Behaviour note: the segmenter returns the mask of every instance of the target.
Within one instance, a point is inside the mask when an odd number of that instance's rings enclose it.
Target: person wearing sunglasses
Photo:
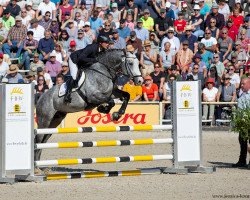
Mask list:
[[[225,20],[224,15],[218,12],[219,7],[216,2],[214,2],[211,9],[211,13],[207,16],[206,21],[206,25],[208,28],[211,18],[215,18],[217,23],[216,22],[216,27],[220,29],[222,29],[223,28],[225,24]]]
[[[234,85],[235,85],[236,89],[239,89],[240,85],[240,77],[238,73],[235,73],[235,67],[233,65],[229,65],[229,69],[228,73],[231,79],[230,78],[230,83]]]
[[[205,36],[206,37],[202,38],[201,43],[203,43],[205,45],[205,49],[211,52],[215,52],[217,49],[217,42],[216,38],[212,37],[212,33],[210,29],[207,28],[205,31]]]
[[[41,15],[37,18],[39,22],[37,23],[40,25],[46,30],[48,30],[49,26],[51,23],[52,22],[51,15],[50,11],[46,11],[45,15],[43,15],[45,16]]]
[[[174,29],[173,27],[169,27],[169,28],[167,32],[167,37],[165,37],[162,41],[161,45],[161,49],[163,50],[166,42],[169,42],[171,45],[171,52],[175,54],[179,51],[180,47],[180,41],[178,37],[174,36]]]
[[[46,84],[44,76],[40,75],[37,78],[37,86],[36,84],[34,88],[35,102],[35,106],[37,102],[42,94],[46,92],[49,89],[47,84]]]
[[[111,23],[107,21],[104,23],[104,28],[103,29],[99,31],[99,36],[104,36],[108,38],[111,38],[112,36],[112,32]]]
[[[11,27],[15,25],[15,19],[12,15],[11,17],[10,10],[6,9],[3,11],[3,18],[2,16],[3,25],[7,30],[8,31],[9,31]]]
[[[250,38],[247,37],[247,30],[245,29],[241,29],[240,32],[239,40],[241,41],[242,45],[241,45],[243,49],[248,53],[246,54],[250,54],[250,44],[249,46],[250,42]]]
[[[229,55],[232,50],[233,46],[233,41],[228,35],[228,30],[227,28],[223,28],[221,32],[221,35],[219,39],[218,38],[218,43],[220,55],[220,60],[223,62]]]
[[[216,38],[216,40],[218,40],[220,33],[220,32],[219,28],[216,27],[216,19],[215,18],[211,18],[210,22],[209,27],[205,28],[208,29],[210,29],[212,33],[212,37]]]
[[[49,0],[44,0],[44,1],[40,3],[36,11],[36,18],[38,18],[40,13],[41,13],[41,16],[46,16],[46,15],[48,11],[51,15],[48,17],[51,19],[56,17],[56,7],[55,3],[54,3]]]
[[[217,53],[213,55],[213,61],[211,65],[211,66],[210,70],[213,66],[214,68],[215,66],[218,77],[220,77],[221,80],[223,78],[221,77],[225,74],[226,70],[225,72],[225,67],[223,63],[220,61],[220,57],[218,53]]]
[[[200,6],[196,4],[194,7],[194,16],[193,14],[189,23],[189,25],[193,26],[192,27],[193,33],[198,39],[199,36],[203,36],[204,34],[204,15],[200,14]]]

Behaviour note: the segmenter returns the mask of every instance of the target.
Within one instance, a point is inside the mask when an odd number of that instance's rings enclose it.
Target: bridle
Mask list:
[[[125,67],[127,74],[125,75],[132,75],[134,79],[135,78],[142,77],[142,75],[134,75],[130,67],[128,67],[127,60],[129,58],[133,59],[137,59],[134,55],[133,57],[131,56],[127,56],[123,57],[125,58]]]

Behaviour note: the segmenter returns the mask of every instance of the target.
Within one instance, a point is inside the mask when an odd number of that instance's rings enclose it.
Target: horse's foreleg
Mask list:
[[[112,99],[106,104],[108,105],[104,105],[104,104],[98,106],[97,111],[101,113],[108,114],[113,107],[115,106],[115,103],[113,99]]]
[[[130,94],[121,90],[117,89],[114,89],[112,94],[116,97],[119,98],[120,98],[121,102],[122,100],[123,102],[119,110],[117,111],[119,112],[114,112],[112,115],[112,120],[114,121],[118,121],[120,117],[124,114],[125,114],[126,109],[130,98]]]

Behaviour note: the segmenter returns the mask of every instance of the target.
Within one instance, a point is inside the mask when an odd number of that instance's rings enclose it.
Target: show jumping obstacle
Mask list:
[[[1,147],[0,162],[1,166],[0,171],[0,182],[13,182],[17,180],[23,180],[34,181],[101,177],[124,176],[132,176],[148,174],[175,173],[185,173],[193,171],[207,173],[211,173],[213,169],[202,167],[201,158],[201,110],[200,89],[199,91],[200,82],[175,82],[173,86],[172,99],[172,125],[146,125],[124,126],[107,126],[66,128],[38,129],[34,130],[33,111],[33,86],[27,84],[23,85],[13,84],[10,85],[0,84],[0,107],[4,108],[1,113],[0,122],[1,127],[0,131],[1,135],[0,140]],[[154,144],[172,144],[172,150],[171,154],[157,155],[143,155],[89,158],[80,158],[53,160],[44,160],[34,161],[34,149],[72,148],[98,147],[119,146],[146,145],[152,145]],[[34,136],[37,134],[69,134],[80,133],[103,132],[138,131],[151,131],[154,130],[172,130],[172,138],[166,138],[156,139],[152,138],[142,139],[77,142],[39,143],[34,145]],[[91,172],[50,174],[45,176],[34,176],[34,167],[83,164],[102,163],[132,162],[145,161],[155,161],[157,160],[171,160],[173,164],[172,168],[143,169],[139,170]],[[11,178],[8,174],[9,171],[14,172],[15,179]],[[188,169],[186,166],[192,166]]]

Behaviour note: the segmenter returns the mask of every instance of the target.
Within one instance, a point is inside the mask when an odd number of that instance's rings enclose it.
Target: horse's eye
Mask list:
[[[129,60],[128,62],[131,66],[133,63],[133,61]]]

